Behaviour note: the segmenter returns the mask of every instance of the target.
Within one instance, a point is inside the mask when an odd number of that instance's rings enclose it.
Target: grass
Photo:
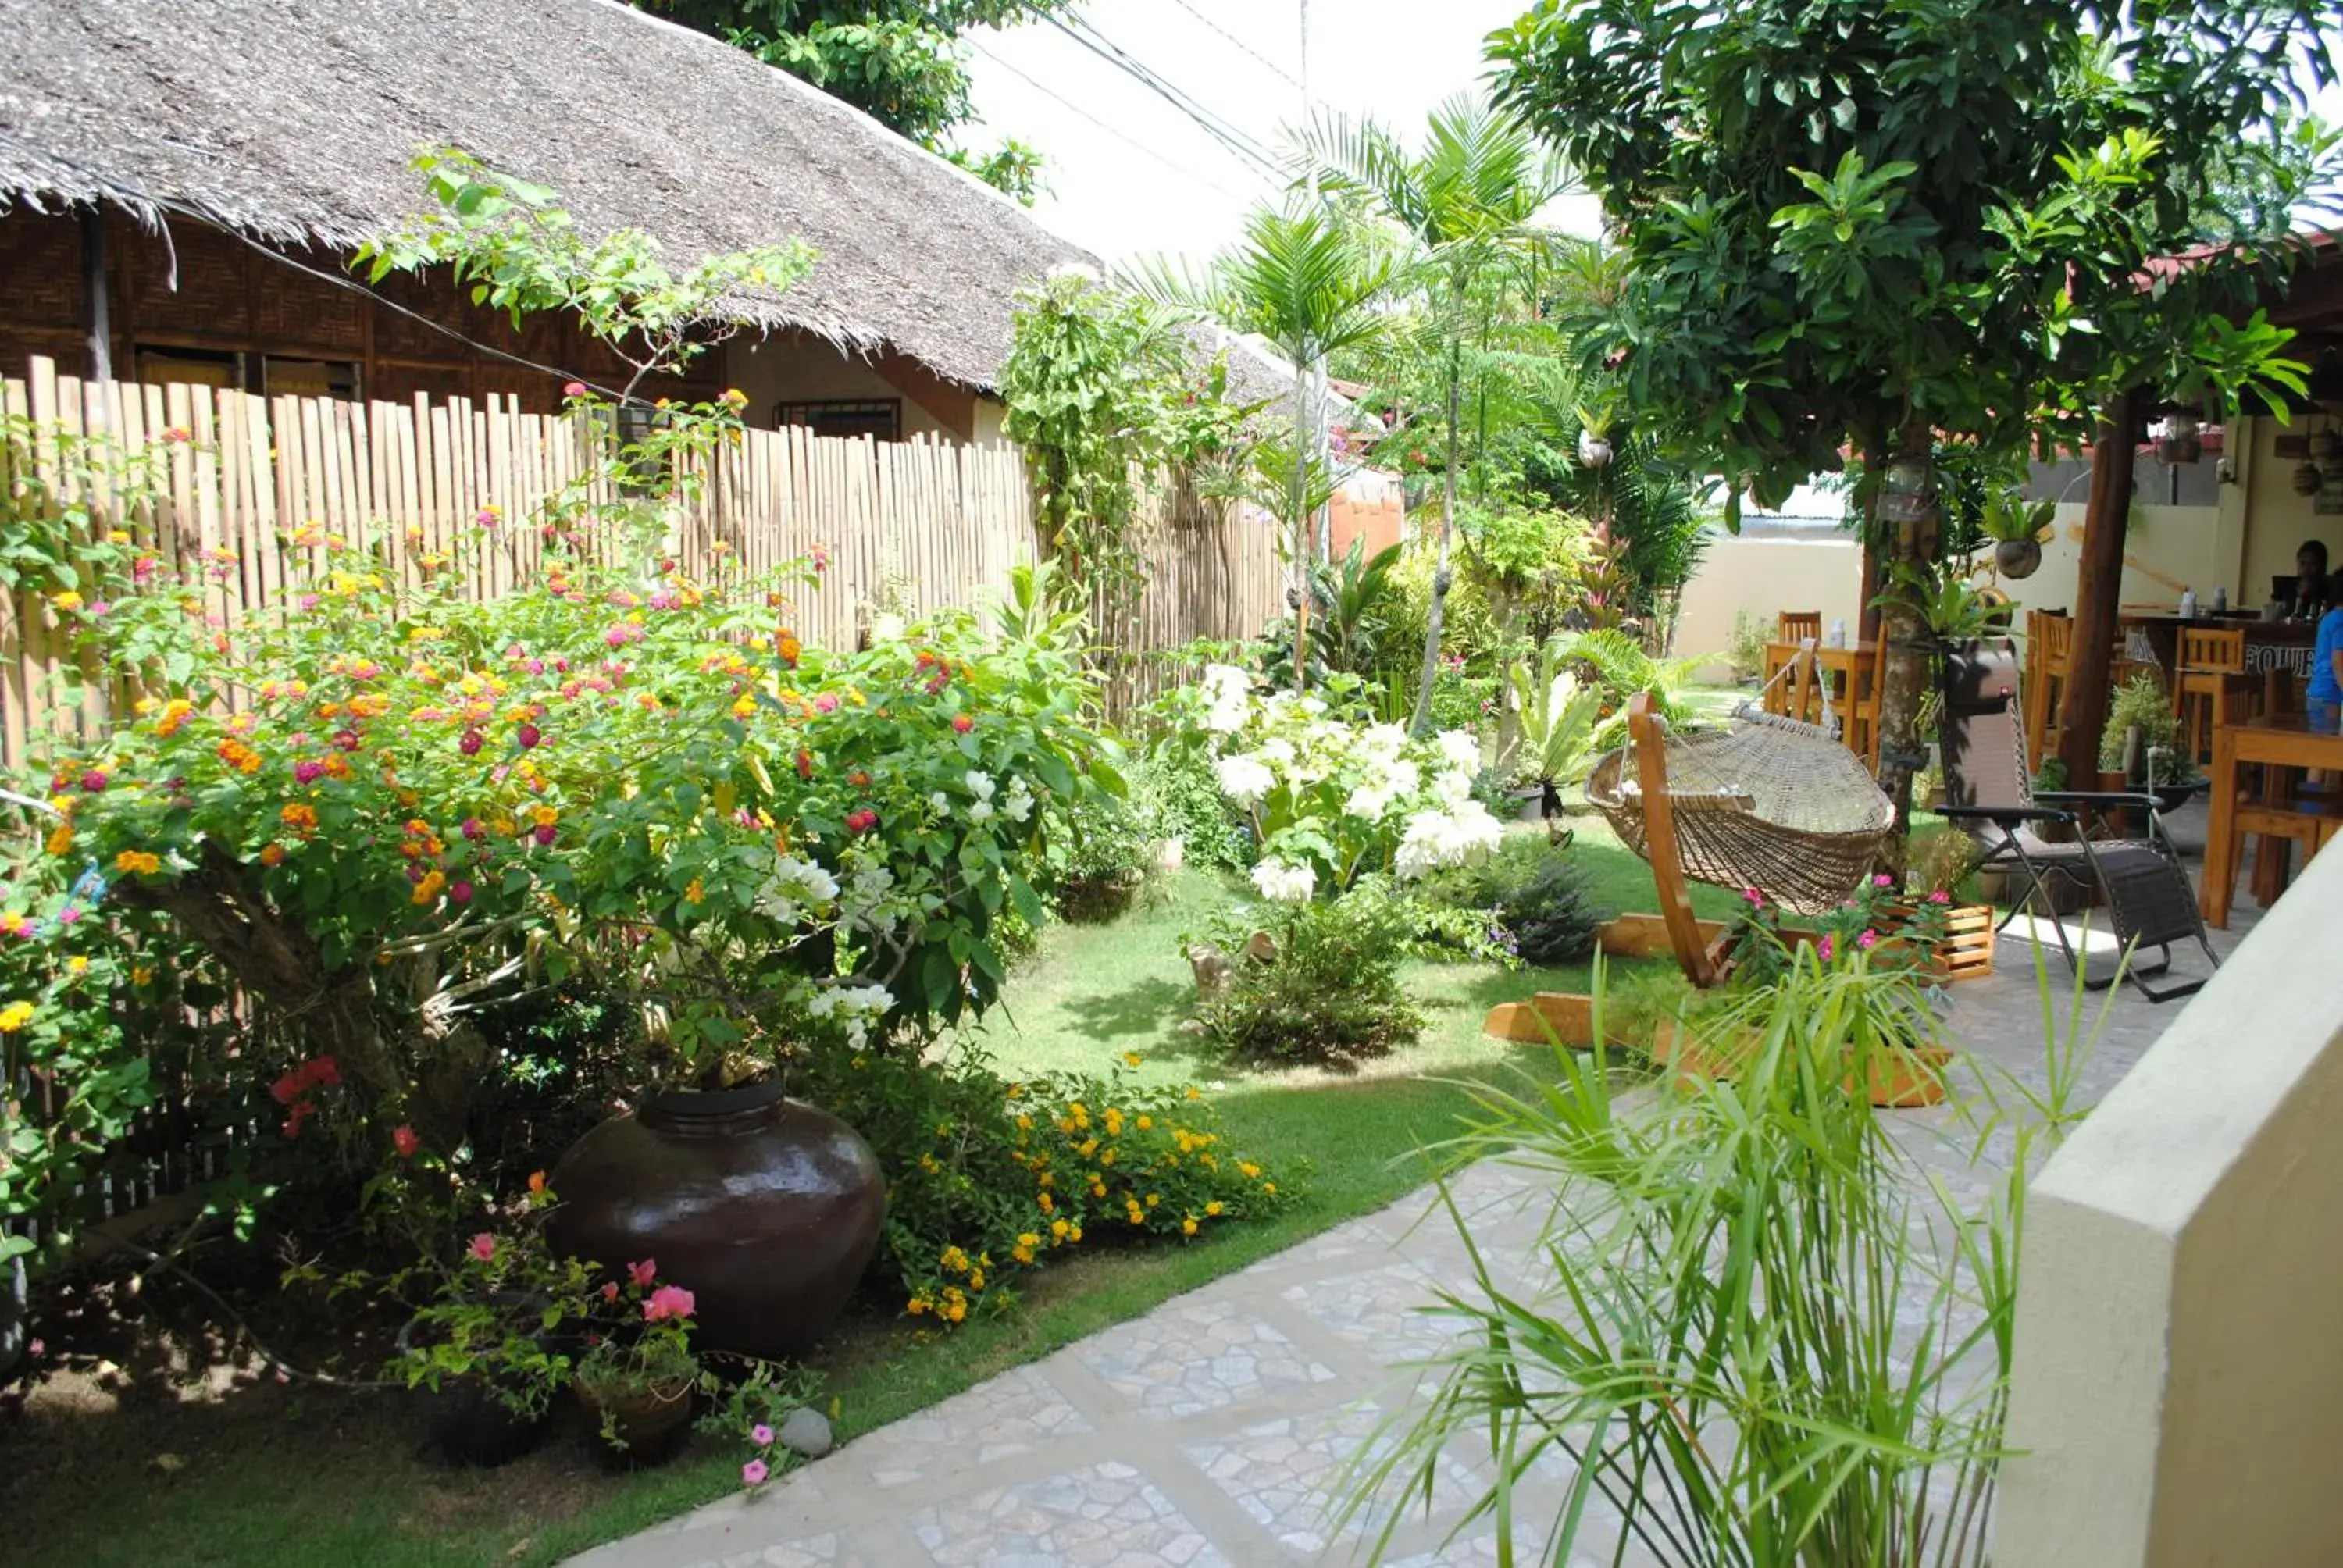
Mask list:
[[[1418,1045],[1353,1070],[1234,1069],[1179,1028],[1193,988],[1177,941],[1227,895],[1210,879],[1190,872],[1112,926],[1058,928],[1011,985],[1009,1011],[987,1024],[979,1042],[1011,1076],[1063,1069],[1099,1070],[1127,1050],[1141,1053],[1141,1078],[1206,1084],[1236,1147],[1272,1151],[1282,1169],[1304,1171],[1298,1199],[1276,1217],[1210,1233],[1185,1246],[1090,1254],[1037,1274],[1019,1312],[943,1333],[893,1316],[850,1322],[818,1359],[844,1437],[870,1431],[1398,1198],[1427,1179],[1418,1150],[1455,1131],[1466,1081],[1538,1063],[1543,1050],[1504,1045],[1478,1032],[1485,1008],[1540,990],[1585,990],[1587,965],[1504,972],[1483,965],[1412,965],[1408,980],[1429,1021]],[[148,1366],[113,1380],[85,1377],[0,1438],[1,1497],[12,1560],[107,1566],[367,1563],[372,1568],[549,1563],[722,1495],[736,1485],[739,1456],[705,1439],[668,1467],[606,1473],[581,1440],[557,1439],[544,1452],[492,1473],[449,1473],[412,1452],[411,1416],[399,1399],[243,1381],[213,1397],[187,1398],[187,1372]],[[1595,819],[1578,819],[1575,856],[1598,909],[1650,908],[1650,874]],[[1695,890],[1704,914],[1730,910],[1731,894]]]

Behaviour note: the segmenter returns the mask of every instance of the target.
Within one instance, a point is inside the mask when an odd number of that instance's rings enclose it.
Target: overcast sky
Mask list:
[[[1234,238],[1243,211],[1273,183],[1179,109],[1049,23],[974,34],[974,98],[984,124],[967,132],[969,145],[983,147],[1012,136],[1043,153],[1048,190],[1034,213],[1051,228],[1114,261],[1155,252],[1210,253]],[[1302,120],[1300,0],[1084,0],[1080,13],[1091,28],[1242,136],[1274,151],[1282,128]],[[1434,105],[1482,79],[1483,38],[1521,14],[1524,0],[1310,0],[1310,100],[1328,110],[1376,116],[1413,137]],[[1592,234],[1594,204],[1566,197],[1554,216],[1560,227]],[[2328,92],[2318,106],[2330,120],[2343,116],[2343,94]]]

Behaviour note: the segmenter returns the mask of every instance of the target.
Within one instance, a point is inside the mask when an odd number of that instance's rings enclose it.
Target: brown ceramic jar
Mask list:
[[[781,1360],[802,1358],[833,1322],[875,1251],[884,1214],[885,1183],[878,1158],[860,1134],[820,1109],[784,1098],[776,1084],[727,1091],[652,1095],[636,1113],[613,1118],[589,1131],[566,1152],[549,1177],[560,1202],[548,1218],[549,1238],[558,1251],[615,1269],[642,1259],[655,1260],[661,1279],[691,1291],[696,1298],[695,1349]]]

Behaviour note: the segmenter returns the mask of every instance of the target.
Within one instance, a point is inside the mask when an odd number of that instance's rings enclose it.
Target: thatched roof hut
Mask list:
[[[963,386],[990,387],[1010,342],[1012,290],[1058,263],[1094,261],[995,191],[829,95],[724,44],[604,0],[0,0],[0,206],[52,211],[67,203],[116,203],[151,224],[166,215],[200,218],[266,242],[344,247],[411,213],[421,197],[408,160],[421,146],[459,145],[495,166],[552,186],[584,226],[646,228],[679,260],[800,236],[820,253],[812,276],[782,295],[744,292],[730,303],[741,321],[809,331],[853,351],[893,350]]]

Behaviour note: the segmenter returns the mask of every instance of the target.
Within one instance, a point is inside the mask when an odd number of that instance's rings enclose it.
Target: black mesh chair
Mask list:
[[[2168,972],[2174,943],[2192,939],[2217,963],[2186,871],[2162,824],[2155,798],[2147,794],[2034,790],[2018,693],[2019,663],[2013,644],[2003,641],[1967,645],[1945,656],[1940,732],[1946,819],[1975,837],[1983,853],[1981,867],[2011,873],[2014,895],[2004,928],[2041,892],[2046,911],[2050,889],[2059,882],[2101,895],[2129,959],[2117,970],[2093,977],[2056,917],[2050,922],[2069,965],[2092,990],[2112,985],[2120,971],[2154,1002],[2194,994],[2209,975],[2153,989],[2147,979]],[[2120,807],[2147,824],[2145,839],[2117,838],[2105,833],[2105,814]],[[2052,825],[2070,830],[2071,837],[2052,842],[2036,830]]]

